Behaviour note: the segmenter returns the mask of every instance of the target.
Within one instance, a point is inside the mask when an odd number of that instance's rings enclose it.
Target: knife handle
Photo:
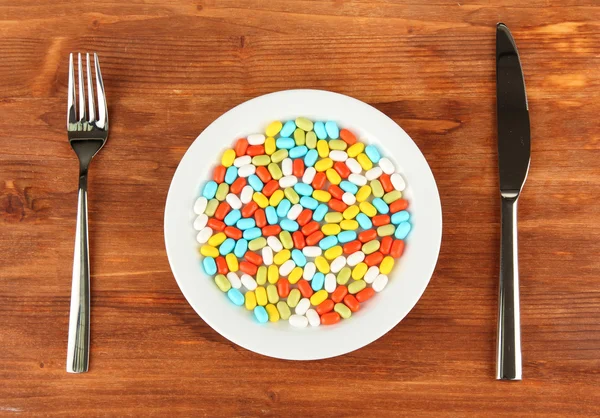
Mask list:
[[[522,380],[522,369],[520,323],[519,288],[518,257],[517,230],[517,207],[518,195],[508,197],[502,195],[501,212],[501,239],[500,262],[499,300],[497,351],[497,380]]]

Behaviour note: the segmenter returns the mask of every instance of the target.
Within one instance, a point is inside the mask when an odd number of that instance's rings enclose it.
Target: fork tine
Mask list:
[[[86,53],[86,67],[87,71],[88,107],[88,121],[93,123],[96,119],[96,116],[94,94],[94,89],[93,85],[91,68],[90,63],[90,58],[89,53]]]
[[[98,56],[94,53],[95,68],[96,76],[96,86],[98,98],[98,119],[97,126],[106,130],[108,122],[108,115],[106,101],[105,92],[102,78]]]
[[[79,121],[82,122],[86,119],[85,99],[85,95],[83,85],[83,75],[81,57],[81,53],[78,53],[78,79],[79,101]]]
[[[69,129],[70,125],[77,122],[76,109],[75,81],[73,62],[73,55],[74,54],[70,53],[69,60],[69,67],[68,90],[68,102],[67,125],[67,129]]]

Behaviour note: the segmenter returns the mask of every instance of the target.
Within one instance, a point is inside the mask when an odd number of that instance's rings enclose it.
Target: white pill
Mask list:
[[[308,257],[316,257],[321,255],[323,250],[319,247],[315,246],[305,246],[302,251],[305,256]]]
[[[303,210],[303,208],[300,204],[296,204],[292,206],[288,212],[287,217],[287,218],[291,220],[296,220],[300,214]]]
[[[282,162],[282,167],[281,165],[282,172],[284,176],[288,176],[292,175],[293,171],[293,161],[289,158],[285,158]]]
[[[238,176],[243,178],[248,177],[253,174],[254,174],[256,170],[256,166],[255,166],[251,164],[246,164],[248,165],[241,166],[238,170]]]
[[[371,284],[379,274],[379,270],[378,266],[371,266],[367,271],[364,277],[365,282],[369,284]]]
[[[254,278],[251,276],[247,274],[243,274],[241,277],[241,284],[247,289],[251,291],[255,290],[257,288],[257,284]]]
[[[388,276],[383,274],[381,274],[377,276],[372,285],[373,290],[377,292],[379,292],[383,290],[386,286],[388,282]]]
[[[240,289],[242,285],[242,283],[240,279],[235,272],[229,272],[226,276],[232,287],[236,289]]]
[[[365,174],[366,179],[370,181],[376,179],[380,177],[383,173],[382,169],[379,167],[373,167],[372,169],[368,170]]]
[[[330,158],[334,161],[344,162],[348,159],[348,155],[345,151],[337,150],[332,150],[329,154],[329,158]]]
[[[306,317],[308,321],[311,326],[315,327],[320,325],[320,317],[317,312],[313,309],[309,309],[306,313]]]
[[[195,213],[199,215],[203,214],[206,208],[208,201],[205,197],[200,197],[195,201],[193,209]]]
[[[342,201],[348,205],[352,205],[356,203],[356,199],[355,195],[349,192],[344,192],[344,193],[342,196]]]
[[[242,205],[242,203],[240,199],[237,195],[230,193],[226,195],[226,201],[231,207],[233,210],[241,209]]]
[[[303,272],[303,276],[304,280],[311,281],[316,271],[316,267],[314,263],[312,262],[308,262],[304,267]]]
[[[279,268],[279,274],[282,276],[287,277],[296,266],[295,262],[292,260],[288,260],[282,264]]]
[[[392,174],[390,178],[391,182],[395,189],[401,192],[405,189],[406,185],[405,181],[404,180],[400,174],[396,173]]]
[[[289,319],[289,321],[290,325],[299,328],[305,328],[308,324],[308,320],[305,316],[299,315],[291,315]]]
[[[253,196],[254,190],[251,186],[247,185],[242,189],[242,190],[240,199],[243,204],[247,204],[251,201]]]
[[[287,175],[279,179],[279,185],[282,189],[294,186],[297,182],[297,177],[296,177],[292,175]]]
[[[384,173],[390,175],[394,173],[395,169],[395,168],[393,164],[389,159],[384,157],[380,159],[378,164],[381,168]]]
[[[262,250],[262,254],[263,262],[265,265],[269,266],[273,264],[273,250],[268,246],[264,246]]]
[[[194,229],[198,231],[202,230],[207,224],[208,220],[208,216],[205,214],[200,214],[195,220],[193,225]]]
[[[283,249],[283,245],[282,244],[278,238],[274,236],[271,236],[267,237],[267,245],[276,253],[282,250]]]
[[[361,251],[357,251],[347,257],[347,264],[352,267],[355,266],[361,262],[365,259],[365,254]]]
[[[247,140],[249,145],[259,145],[264,144],[265,140],[265,135],[261,134],[252,134],[247,137]]]
[[[316,174],[316,169],[313,167],[307,167],[302,178],[302,182],[308,184],[312,183],[313,180]]]
[[[358,174],[362,172],[362,168],[358,162],[358,161],[353,158],[348,158],[345,162],[345,163],[352,173]]]
[[[295,313],[298,315],[304,315],[306,312],[310,307],[310,301],[308,298],[304,298],[300,300],[295,309]]]
[[[325,276],[324,289],[329,293],[333,293],[335,290],[337,286],[336,278],[335,274],[331,273],[329,273]]]
[[[211,237],[213,232],[212,228],[208,227],[205,227],[198,233],[196,238],[198,242],[198,243],[203,244],[207,242],[210,237]]]
[[[345,266],[347,261],[345,256],[341,255],[340,255],[331,262],[330,268],[333,273],[337,273]]]
[[[354,173],[353,173],[349,175],[348,180],[358,186],[362,186],[366,185],[367,181],[366,177],[362,175]]]
[[[252,158],[252,157],[246,155],[246,156],[237,157],[234,161],[234,166],[238,168],[248,164],[251,164]]]

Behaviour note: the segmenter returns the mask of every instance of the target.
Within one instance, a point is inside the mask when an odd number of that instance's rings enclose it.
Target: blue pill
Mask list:
[[[236,245],[234,251],[234,255],[239,258],[242,258],[245,254],[248,248],[248,241],[244,239],[241,239],[237,240]]]
[[[232,210],[229,214],[228,213],[224,219],[224,223],[228,226],[231,226],[236,224],[241,218],[241,214],[240,210],[235,209],[237,210]]]
[[[255,191],[259,192],[263,189],[264,185],[264,184],[256,174],[253,174],[248,177],[248,183]]]
[[[328,211],[328,206],[322,203],[316,208],[316,209],[313,214],[313,220],[319,222],[321,222],[324,218]]]
[[[207,199],[211,199],[214,198],[217,190],[218,184],[214,181],[211,181],[207,182],[203,189],[202,195]]]
[[[292,159],[294,159],[302,157],[306,155],[308,151],[308,149],[306,146],[302,145],[303,146],[296,146],[289,151],[288,156]]]
[[[237,167],[233,166],[231,166],[227,168],[224,180],[227,184],[231,184],[236,180],[238,171]]]
[[[254,309],[254,314],[259,323],[264,323],[268,322],[268,315],[265,308],[262,306],[256,306]]]
[[[291,149],[296,146],[294,139],[285,137],[281,137],[276,140],[276,147],[279,149]]]
[[[237,228],[241,230],[246,230],[255,227],[256,225],[254,218],[244,218],[239,220],[238,220],[236,224]]]
[[[238,289],[232,288],[227,292],[228,299],[229,298],[235,305],[240,306],[244,305],[244,300],[245,300],[244,296]]]
[[[399,223],[408,221],[410,217],[410,213],[404,210],[399,212],[395,213],[391,216],[391,223],[395,224],[399,224]]]
[[[336,245],[338,242],[337,236],[333,235],[324,238],[319,242],[319,246],[322,250],[326,250]]]
[[[368,158],[374,163],[378,163],[381,158],[381,156],[377,148],[373,145],[367,145],[364,151]]]
[[[281,218],[285,217],[289,211],[291,207],[291,202],[287,199],[283,198],[277,207],[277,215]]]
[[[304,207],[312,210],[316,209],[319,204],[318,201],[311,197],[307,196],[302,196],[300,199],[300,205]]]
[[[406,238],[411,229],[411,224],[408,222],[401,222],[396,228],[395,234],[395,238],[402,240]]]
[[[325,124],[323,122],[317,121],[319,122],[315,122],[313,128],[316,135],[318,139],[326,139],[327,137],[327,133],[325,128]]]
[[[221,255],[225,256],[233,251],[236,243],[234,239],[231,238],[227,238],[219,247],[219,251]]]
[[[260,228],[254,227],[255,228],[246,229],[243,233],[243,238],[250,241],[261,236],[262,232]]]
[[[202,263],[204,271],[207,275],[213,275],[217,273],[217,267],[214,258],[210,257],[205,257]]]
[[[359,213],[356,217],[357,222],[358,222],[360,227],[366,230],[366,229],[370,229],[372,226],[372,222],[368,216],[363,213]]]
[[[315,273],[312,279],[311,284],[312,289],[315,291],[321,290],[323,288],[325,279],[325,275],[321,272],[316,272],[318,273]]]
[[[278,219],[276,210],[273,206],[269,206],[265,209],[265,213],[267,221],[269,225],[274,225],[278,223]]]
[[[291,253],[291,256],[295,264],[300,267],[304,267],[305,266],[307,262],[306,258],[301,250],[297,249],[293,249]]]
[[[293,134],[296,128],[295,122],[291,120],[285,123],[279,133],[280,137],[288,137]]]
[[[372,202],[371,201],[372,204],[377,210],[380,214],[385,214],[389,213],[389,207],[382,198],[374,198]]]
[[[307,153],[304,159],[305,166],[308,167],[313,167],[316,162],[318,158],[318,151],[314,149],[310,149]]]
[[[328,135],[331,139],[335,139],[339,138],[339,130],[338,126],[335,122],[331,121],[327,121],[325,125],[325,128]]]
[[[291,232],[294,232],[298,230],[299,226],[297,222],[293,220],[287,219],[282,219],[280,222],[280,226],[283,230]]]
[[[338,234],[337,237],[339,243],[346,243],[354,240],[357,238],[357,234],[355,231],[347,230],[348,231],[343,231]]]
[[[294,185],[294,189],[299,195],[304,196],[311,196],[313,192],[313,188],[311,185],[304,183],[297,183]]]
[[[356,194],[358,191],[358,186],[346,180],[340,182],[339,187],[346,192],[353,193],[351,194]]]

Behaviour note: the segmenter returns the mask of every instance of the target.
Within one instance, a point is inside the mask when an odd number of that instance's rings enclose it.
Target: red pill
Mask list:
[[[373,240],[377,238],[377,234],[376,230],[372,229],[367,230],[363,231],[362,232],[358,234],[358,238],[361,242],[365,243],[369,241]]]
[[[297,286],[300,292],[304,298],[310,298],[314,292],[311,286],[308,281],[302,279],[298,281]]]
[[[294,244],[294,247],[300,250],[304,248],[306,245],[305,239],[303,234],[299,231],[295,231],[292,235],[292,239]]]
[[[264,210],[259,208],[255,211],[254,216],[256,224],[257,227],[261,228],[267,225],[266,215],[265,214]]]
[[[321,324],[324,325],[332,325],[340,321],[340,315],[336,312],[330,312],[321,316]]]
[[[336,303],[340,303],[348,293],[347,287],[342,285],[339,285],[331,295],[331,297],[332,301]]]
[[[226,225],[221,221],[215,218],[210,218],[207,223],[208,228],[209,227],[215,231],[221,232],[225,229]]]
[[[223,183],[225,176],[226,172],[226,168],[224,166],[220,165],[215,168],[213,174],[213,180],[218,183]]]
[[[393,238],[390,236],[386,236],[381,239],[380,247],[379,250],[382,254],[387,255],[390,253],[393,241]]]
[[[377,215],[372,218],[372,221],[373,225],[377,227],[389,224],[390,222],[390,218],[388,215],[382,214],[381,215]]]
[[[297,223],[301,226],[305,226],[307,223],[311,221],[313,213],[310,209],[304,209],[300,214],[297,219]]]
[[[341,200],[344,193],[344,192],[341,188],[336,185],[331,185],[328,189],[329,192],[333,198]]]
[[[231,184],[230,188],[230,192],[234,194],[238,194],[241,193],[242,189],[246,186],[247,182],[246,178],[239,177]]]
[[[343,247],[343,252],[346,254],[351,254],[362,249],[362,245],[361,241],[355,240],[345,244]]]
[[[305,166],[304,165],[304,161],[299,158],[294,160],[293,165],[293,175],[297,177],[302,177],[304,173]]]
[[[371,298],[375,293],[373,289],[369,287],[364,289],[356,294],[355,296],[358,301],[358,302],[362,303]]]
[[[377,251],[365,257],[364,261],[369,267],[374,266],[380,264],[384,257],[384,255],[379,251]]]
[[[382,174],[379,179],[379,180],[383,187],[385,191],[385,192],[389,192],[393,190],[394,190],[394,188],[391,182],[390,176],[387,174]]]
[[[280,278],[277,283],[277,285],[278,295],[283,298],[287,298],[290,292],[290,284],[288,280],[284,278]]]
[[[312,246],[317,244],[320,240],[324,238],[324,234],[320,231],[317,231],[306,237],[306,244]]]
[[[224,233],[225,233],[227,237],[238,240],[239,239],[241,239],[243,235],[242,231],[236,228],[231,226],[227,226],[226,228],[225,226]]]
[[[219,220],[223,220],[227,214],[231,209],[230,205],[226,202],[221,202],[218,206],[214,214],[214,217]]]
[[[221,274],[226,275],[229,271],[225,258],[222,256],[218,256],[215,260],[217,266],[217,270],[219,274]]]
[[[336,172],[344,179],[348,178],[351,173],[350,169],[348,167],[345,163],[339,161],[335,163],[333,167]]]
[[[270,197],[275,191],[279,189],[279,183],[275,180],[271,180],[263,187],[262,192],[265,196]]]
[[[319,223],[315,221],[311,221],[302,227],[301,232],[306,236],[308,236],[317,231],[321,228]]]
[[[344,140],[348,145],[352,145],[357,142],[357,139],[355,135],[350,131],[346,129],[342,129],[339,134],[343,141]]]
[[[408,201],[404,199],[399,199],[391,203],[389,207],[391,212],[394,213],[399,211],[404,210],[408,207]]]
[[[278,225],[270,225],[262,228],[262,232],[263,236],[274,236],[280,233],[282,228]]]
[[[322,315],[333,310],[334,308],[334,301],[330,299],[327,299],[317,306],[316,310],[319,315]]]
[[[261,265],[263,261],[262,257],[258,254],[251,251],[247,251],[244,256],[245,259],[249,262],[256,265],[256,266],[260,266]]]
[[[405,244],[403,240],[394,240],[392,246],[391,250],[389,254],[393,257],[396,258],[400,257],[403,253],[404,252]]]
[[[241,210],[241,215],[245,218],[247,218],[253,215],[258,208],[258,204],[253,201],[251,201],[245,205]]]
[[[272,177],[267,168],[263,166],[261,166],[256,168],[256,174],[260,179],[263,183],[266,183],[272,179]]]
[[[344,297],[344,303],[352,312],[356,312],[360,309],[360,305],[358,301],[354,295],[349,294]]]
[[[330,199],[328,203],[328,206],[333,210],[339,212],[343,212],[347,207],[347,206],[343,201],[336,199]]]
[[[321,172],[317,173],[316,173],[313,179],[312,184],[313,188],[317,190],[321,190],[325,184],[326,180],[327,180],[326,175],[325,173]]]
[[[236,143],[234,149],[237,157],[239,157],[245,155],[247,149],[249,144],[246,138],[240,138]]]
[[[258,268],[255,264],[245,261],[243,261],[239,263],[239,269],[244,273],[248,274],[252,276],[256,274]]]
[[[262,145],[252,145],[247,148],[246,154],[250,156],[255,156],[262,155],[265,153],[264,146]]]

